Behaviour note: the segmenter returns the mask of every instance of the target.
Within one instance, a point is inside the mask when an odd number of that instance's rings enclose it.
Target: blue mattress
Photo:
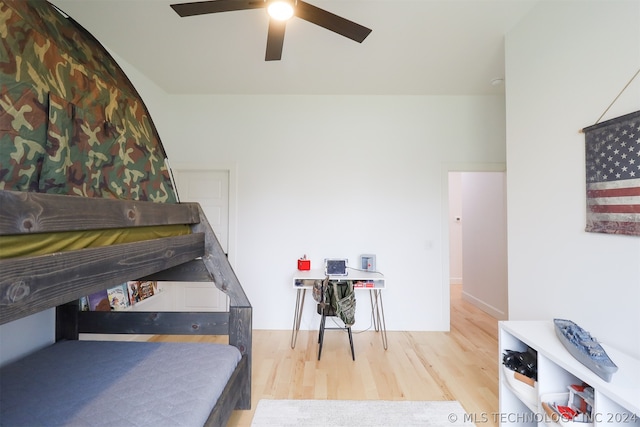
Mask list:
[[[62,341],[0,368],[0,426],[203,426],[241,357],[237,348],[225,344],[186,343]]]

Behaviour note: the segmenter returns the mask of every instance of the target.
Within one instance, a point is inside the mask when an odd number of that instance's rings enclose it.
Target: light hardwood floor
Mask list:
[[[453,286],[451,297],[451,332],[388,332],[388,350],[384,351],[379,333],[368,331],[354,334],[354,341],[356,360],[352,362],[347,335],[341,331],[326,331],[322,359],[317,361],[317,331],[300,331],[295,349],[290,348],[291,331],[253,330],[252,410],[234,411],[228,426],[250,426],[255,408],[260,399],[336,399],[369,400],[458,400],[467,413],[483,421],[481,426],[495,426],[494,417],[498,410],[498,364],[497,321],[461,298],[461,286]],[[202,341],[202,337],[188,337],[180,340]],[[176,337],[157,337],[153,340],[172,340]]]

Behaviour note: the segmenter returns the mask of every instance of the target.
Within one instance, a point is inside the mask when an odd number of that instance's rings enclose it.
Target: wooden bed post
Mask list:
[[[79,323],[78,321],[79,309],[77,301],[73,301],[56,307],[56,326],[55,330],[56,336],[55,338],[56,342],[64,340],[79,340]]]
[[[234,346],[240,349],[241,353],[247,355],[247,366],[246,373],[247,377],[243,383],[241,394],[235,409],[251,409],[251,385],[252,359],[251,355],[252,351],[251,331],[252,327],[252,308],[250,307],[230,307],[229,332],[229,344]]]
[[[230,300],[229,317],[229,344],[238,348],[243,356],[247,356],[246,378],[243,382],[243,389],[239,400],[236,409],[250,409],[251,404],[252,332],[252,308],[245,293],[209,223],[200,205],[198,204],[200,223],[192,225],[192,233],[203,233],[205,237],[205,253],[202,260],[213,281],[218,288],[229,296]]]

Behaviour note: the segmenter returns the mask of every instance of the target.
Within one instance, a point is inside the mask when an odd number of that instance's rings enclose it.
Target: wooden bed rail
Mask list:
[[[84,249],[38,256],[3,259],[0,263],[0,324],[69,302],[138,277],[156,272],[188,261],[203,254],[204,250],[204,237],[201,233],[139,242]]]
[[[43,255],[17,257],[0,260],[0,324],[26,316],[79,298],[115,285],[176,266],[206,254],[203,233],[192,234],[59,252]],[[200,223],[199,208],[196,203],[178,204],[161,204],[149,202],[128,201],[0,190],[0,236],[76,231],[120,229],[134,227],[193,224]]]
[[[27,192],[0,190],[0,235],[87,230],[181,224],[195,224],[200,221],[198,203],[168,204],[127,200],[106,199]]]

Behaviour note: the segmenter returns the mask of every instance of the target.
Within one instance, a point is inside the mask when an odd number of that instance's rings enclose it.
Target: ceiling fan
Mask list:
[[[213,0],[207,1],[174,4],[170,5],[181,17],[240,10],[267,8],[270,16],[265,59],[266,61],[281,60],[286,22],[288,18],[295,16],[322,27],[360,43],[370,34],[372,30],[356,23],[300,0]],[[286,9],[288,13],[284,18],[276,16],[278,10]]]

